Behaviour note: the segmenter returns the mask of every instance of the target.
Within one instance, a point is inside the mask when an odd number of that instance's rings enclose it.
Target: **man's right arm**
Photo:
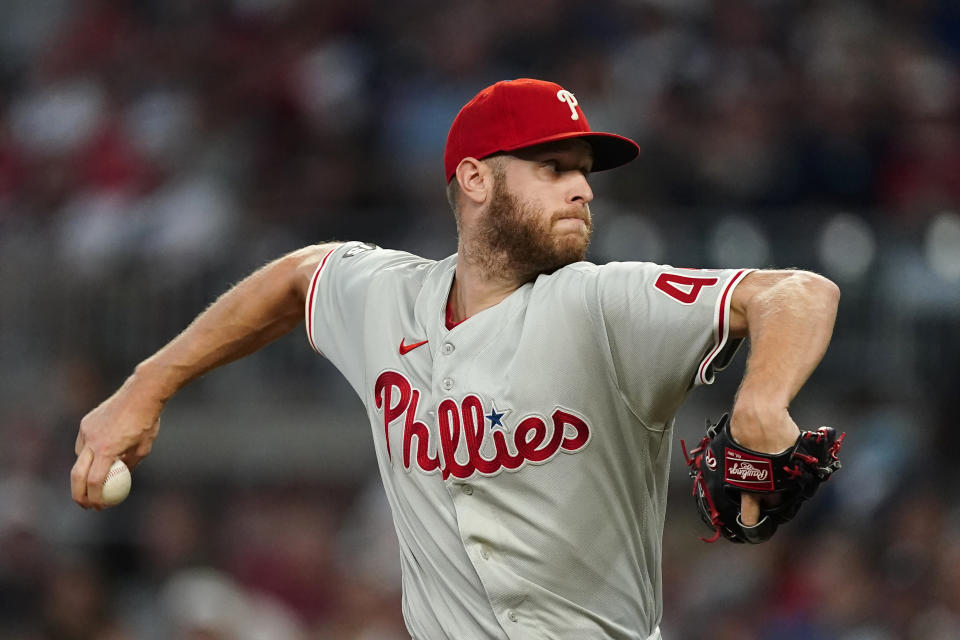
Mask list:
[[[82,419],[75,446],[77,460],[71,472],[72,498],[83,507],[102,508],[102,483],[113,461],[119,457],[131,468],[150,452],[158,431],[160,415],[167,401],[180,389],[204,373],[250,354],[289,332],[303,321],[304,303],[312,277],[324,258],[339,245],[330,243],[304,248],[271,262],[246,278],[225,293],[204,311],[177,337],[137,366],[132,374],[114,394]]]

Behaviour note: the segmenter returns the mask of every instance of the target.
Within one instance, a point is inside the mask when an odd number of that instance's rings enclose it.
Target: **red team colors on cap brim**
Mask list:
[[[481,159],[498,152],[508,152],[549,142],[568,139],[582,139],[591,145],[594,155],[593,171],[601,171],[623,165],[637,157],[640,148],[633,140],[616,134],[592,131],[574,95],[555,83],[532,79],[518,79],[499,82],[483,90],[461,109],[450,128],[445,149],[444,162],[447,181],[451,180],[461,160],[467,157]]]

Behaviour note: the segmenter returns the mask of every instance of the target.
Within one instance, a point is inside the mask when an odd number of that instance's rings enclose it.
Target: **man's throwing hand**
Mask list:
[[[150,452],[159,427],[159,419],[164,403],[146,391],[146,385],[134,374],[113,395],[84,417],[81,421],[75,445],[76,461],[70,473],[72,499],[82,507],[100,509],[105,507],[102,492],[103,483],[114,460],[121,458],[131,470]]]

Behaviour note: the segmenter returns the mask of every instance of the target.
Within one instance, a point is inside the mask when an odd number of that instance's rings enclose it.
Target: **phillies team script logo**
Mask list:
[[[494,475],[502,470],[517,471],[527,462],[540,463],[547,461],[559,452],[575,453],[583,449],[590,439],[591,430],[583,418],[559,407],[552,412],[549,425],[544,418],[534,415],[522,419],[510,436],[498,429],[485,432],[485,412],[481,399],[471,393],[458,402],[450,398],[443,399],[437,409],[439,443],[431,443],[431,434],[426,424],[416,419],[421,392],[413,387],[403,374],[387,370],[376,379],[374,392],[377,410],[382,410],[388,457],[392,460],[389,432],[392,425],[403,425],[402,449],[404,467],[409,471],[414,454],[418,468],[428,473],[440,469],[444,480],[451,476],[463,480],[475,474]],[[483,457],[481,450],[489,437],[495,453],[492,458]],[[468,456],[465,461],[458,460],[455,454],[463,443]]]

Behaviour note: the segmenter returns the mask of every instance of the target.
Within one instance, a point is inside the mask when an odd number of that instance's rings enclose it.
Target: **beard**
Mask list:
[[[503,178],[497,177],[488,209],[478,223],[472,249],[466,257],[469,261],[481,265],[488,276],[509,279],[518,277],[524,282],[532,280],[541,274],[548,274],[562,267],[585,259],[592,229],[592,221],[588,207],[573,206],[555,211],[549,217],[544,214],[544,209],[521,199],[515,194],[508,191]],[[585,226],[582,230],[559,232],[553,229],[558,220],[574,216],[585,221]]]

